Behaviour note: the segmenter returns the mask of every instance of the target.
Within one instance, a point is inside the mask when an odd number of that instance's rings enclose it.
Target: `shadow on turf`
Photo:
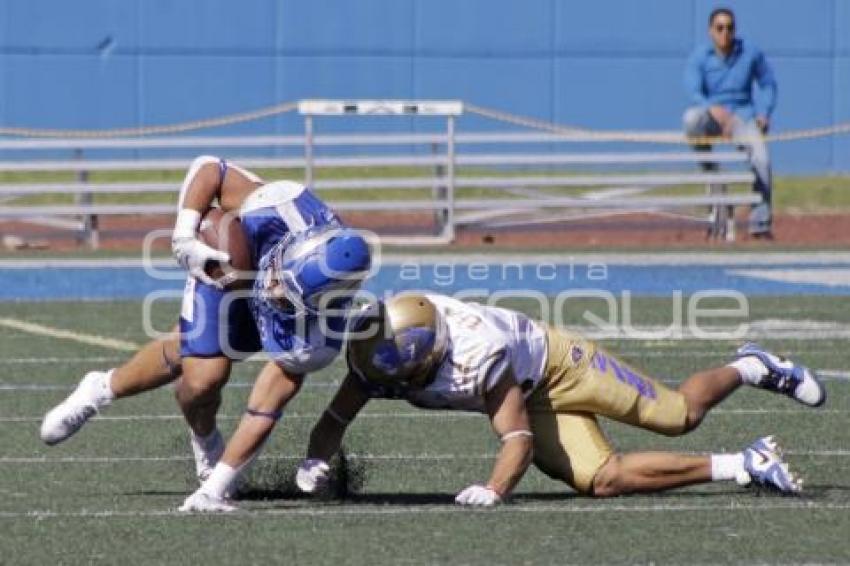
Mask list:
[[[309,499],[321,501],[344,501],[355,504],[408,506],[413,505],[444,505],[453,503],[455,494],[450,492],[402,493],[361,493],[367,474],[367,466],[363,460],[349,459],[344,448],[331,462],[330,482],[327,490],[320,496],[311,496],[301,493],[294,481],[297,464],[291,461],[269,460],[260,461],[254,466],[237,493],[236,499],[243,501],[263,501]],[[548,501],[572,499],[576,497],[572,492],[560,493],[521,494],[513,499],[519,501]]]
[[[443,505],[453,502],[454,493],[360,493],[367,477],[366,461],[348,458],[344,446],[330,463],[331,467],[329,487],[322,495],[308,495],[301,492],[294,483],[298,463],[292,460],[276,460],[272,458],[255,462],[237,491],[235,499],[242,501],[266,501],[310,499],[320,501],[346,501],[357,504],[380,505]],[[707,487],[693,487],[649,494],[637,494],[624,497],[635,498],[649,497],[654,500],[686,497],[701,500],[724,498],[733,495],[756,497],[788,497],[771,490],[755,488],[747,490],[730,485]],[[554,502],[590,498],[567,490],[563,492],[516,493],[511,500],[517,503],[528,502]],[[193,464],[189,464],[186,491],[153,490],[127,493],[133,495],[182,496],[197,488]],[[803,499],[820,499],[828,496],[830,491],[849,491],[849,487],[840,485],[807,486]]]
[[[311,498],[300,491],[295,484],[295,477],[298,463],[291,460],[277,460],[271,459],[259,461],[255,463],[238,489],[235,499],[246,501]],[[331,468],[329,485],[323,495],[315,497],[320,500],[347,500],[362,489],[366,476],[366,464],[362,461],[352,461],[346,456],[346,451],[343,447],[330,463]]]
[[[130,496],[166,496],[178,498],[184,498],[190,493],[185,490],[138,490],[136,491],[127,491],[123,492],[123,495]]]

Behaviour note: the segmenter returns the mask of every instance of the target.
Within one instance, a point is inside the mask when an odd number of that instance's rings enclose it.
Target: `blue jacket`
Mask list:
[[[715,105],[723,106],[747,121],[756,116],[770,116],[776,106],[777,86],[773,72],[762,51],[751,43],[736,38],[730,55],[725,58],[719,56],[713,45],[702,45],[696,48],[689,58],[684,75],[685,86],[693,104],[703,107]],[[757,83],[760,91],[759,96],[753,97],[753,83]]]

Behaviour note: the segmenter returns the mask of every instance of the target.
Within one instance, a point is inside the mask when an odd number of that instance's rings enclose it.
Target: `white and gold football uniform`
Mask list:
[[[678,435],[685,431],[688,407],[682,394],[635,370],[577,334],[559,329],[547,328],[548,355],[543,381],[526,401],[534,437],[535,465],[549,476],[565,481],[581,492],[589,492],[596,472],[614,452],[598,424],[595,415],[601,415],[632,425],[669,435]]]
[[[614,452],[595,420],[597,414],[664,434],[675,435],[684,432],[687,414],[684,396],[633,369],[577,334],[549,327],[511,310],[462,302],[445,296],[428,294],[427,298],[434,304],[447,324],[449,339],[448,353],[438,367],[435,377],[426,387],[408,392],[404,397],[415,406],[430,408],[484,411],[484,395],[508,372],[524,392],[534,435],[535,465],[549,476],[566,482],[579,491],[589,492],[595,473]]]
[[[435,306],[447,324],[450,345],[447,356],[440,365],[433,381],[424,389],[412,391],[405,398],[419,407],[479,411],[484,411],[484,393],[492,388],[506,371],[511,371],[514,378],[526,394],[530,394],[541,380],[546,362],[546,334],[542,327],[524,315],[509,310],[464,302],[441,295],[425,295]]]

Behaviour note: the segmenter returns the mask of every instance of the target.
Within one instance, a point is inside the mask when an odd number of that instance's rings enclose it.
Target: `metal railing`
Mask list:
[[[136,203],[128,196],[117,203],[98,202],[101,195],[126,195],[140,193],[177,193],[178,183],[148,180],[122,181],[93,180],[102,172],[183,171],[191,159],[173,153],[218,153],[251,169],[295,169],[339,211],[383,211],[393,214],[424,212],[433,214],[435,233],[427,234],[432,241],[451,241],[457,225],[485,223],[496,224],[547,222],[560,213],[565,219],[583,210],[642,211],[730,207],[759,203],[760,197],[752,193],[731,194],[722,189],[728,185],[753,183],[746,153],[733,149],[706,154],[683,151],[601,151],[596,143],[592,152],[569,149],[586,141],[581,135],[517,132],[455,133],[453,117],[445,133],[317,134],[314,130],[304,136],[181,137],[130,139],[0,140],[0,153],[16,157],[0,159],[0,169],[8,180],[0,182],[0,219],[74,218],[67,226],[81,232],[92,246],[97,246],[98,216],[174,213],[173,203]],[[683,185],[694,194],[652,195],[650,189]],[[80,196],[73,204],[58,203],[42,197],[51,194]],[[47,172],[75,175],[67,181],[44,180],[36,174]],[[698,165],[707,160],[724,165],[724,170],[700,172]],[[350,169],[345,178],[325,178],[322,170]],[[30,181],[12,180],[11,173],[29,173]],[[619,169],[614,174],[587,170],[599,167]],[[339,153],[354,150],[367,153],[344,155]],[[710,216],[702,214],[694,218],[707,222]],[[375,169],[393,169],[376,176]],[[154,150],[168,155],[150,157]],[[401,145],[404,152],[387,150]],[[291,155],[274,156],[284,149]]]

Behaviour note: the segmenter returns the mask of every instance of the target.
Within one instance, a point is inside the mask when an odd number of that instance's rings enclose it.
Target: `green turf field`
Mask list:
[[[67,443],[50,449],[38,440],[39,417],[66,394],[86,370],[119,364],[127,352],[0,327],[0,564],[163,563],[417,564],[424,563],[496,564],[633,563],[841,563],[850,561],[850,383],[845,376],[850,363],[846,340],[803,334],[794,339],[769,339],[764,344],[828,372],[829,401],[823,410],[810,410],[775,395],[750,389],[739,391],[689,436],[671,439],[617,425],[605,426],[619,449],[737,450],[762,434],[777,433],[790,453],[789,460],[808,479],[801,497],[784,497],[719,483],[657,495],[598,500],[577,496],[535,471],[528,473],[512,503],[493,510],[472,511],[452,505],[453,494],[474,481],[486,480],[496,444],[483,417],[420,411],[399,402],[375,401],[349,431],[341,497],[312,502],[293,493],[292,473],[305,448],[308,430],[331,395],[344,367],[341,362],[313,376],[292,404],[261,459],[248,478],[241,512],[230,516],[184,516],[174,510],[195,486],[186,433],[169,388],[117,403]],[[0,303],[0,316],[88,334],[138,343],[144,341],[137,302],[87,303]],[[633,364],[674,383],[695,369],[725,362],[735,346],[731,341],[619,341],[604,344]],[[751,319],[826,320],[846,325],[850,319],[850,297],[795,297],[752,300]],[[221,412],[223,432],[231,431],[242,409],[257,363],[245,363],[236,369]],[[637,323],[663,322],[657,300],[638,301]],[[163,329],[174,314],[164,307],[154,319]]]

